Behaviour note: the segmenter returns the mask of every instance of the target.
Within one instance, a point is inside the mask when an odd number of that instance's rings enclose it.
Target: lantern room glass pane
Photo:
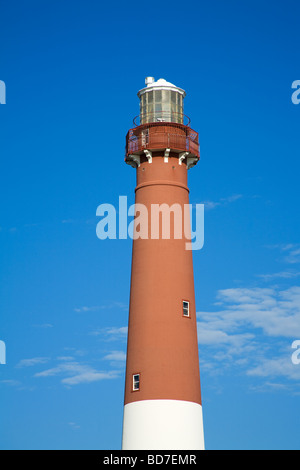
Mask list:
[[[168,90],[162,90],[162,102],[165,103],[169,103],[170,101],[170,91]]]
[[[171,90],[159,89],[161,90],[154,90],[145,92],[140,98],[140,104],[141,124],[144,124],[148,122],[170,122],[183,123],[183,97],[181,93]]]
[[[155,93],[155,102],[161,102],[162,100],[162,90],[156,90]]]

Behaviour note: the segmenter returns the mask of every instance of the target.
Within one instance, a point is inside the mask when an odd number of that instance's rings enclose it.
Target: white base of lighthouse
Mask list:
[[[174,400],[157,400],[145,400],[133,402],[125,405],[124,410],[122,450],[204,450],[203,418],[201,405],[193,402]]]

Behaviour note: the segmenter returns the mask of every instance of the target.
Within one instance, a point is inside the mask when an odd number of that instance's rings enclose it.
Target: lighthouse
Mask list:
[[[144,88],[139,91],[140,113],[134,120],[134,127],[127,132],[125,161],[136,170],[135,205],[136,230],[133,243],[129,315],[122,445],[123,450],[204,450],[203,424],[197,334],[192,250],[187,248],[187,236],[176,216],[185,213],[184,209],[189,203],[189,189],[187,183],[187,171],[196,165],[199,160],[199,148],[198,133],[190,127],[190,119],[184,115],[184,105],[185,91],[163,79],[156,80],[147,76]],[[139,234],[137,225],[144,208],[148,216],[147,231]],[[167,215],[171,228],[165,231],[163,227]],[[186,217],[182,217],[182,224],[187,221]],[[159,221],[158,229],[154,220]]]

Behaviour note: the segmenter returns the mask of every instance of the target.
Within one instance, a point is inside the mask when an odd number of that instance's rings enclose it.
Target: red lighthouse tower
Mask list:
[[[169,218],[173,208],[183,209],[189,202],[189,190],[187,184],[187,171],[199,161],[198,133],[190,128],[188,119],[183,115],[183,103],[185,91],[162,79],[155,82],[153,77],[146,77],[146,87],[137,93],[140,100],[140,116],[134,120],[135,127],[129,130],[126,140],[126,163],[137,169],[136,206],[143,205],[151,215],[147,236],[134,237],[133,246],[126,373],[122,449],[162,449],[204,449],[204,443],[196,321],[192,251],[187,249],[185,236],[176,236],[174,212],[174,228],[169,237],[163,236],[161,227],[153,234],[153,207],[170,207]]]

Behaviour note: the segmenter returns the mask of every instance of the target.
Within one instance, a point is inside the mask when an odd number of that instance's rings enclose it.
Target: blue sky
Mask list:
[[[117,205],[119,195],[127,195],[129,203],[134,203],[135,170],[124,164],[125,135],[138,111],[137,91],[143,87],[145,76],[165,79],[187,90],[185,109],[201,139],[201,163],[188,172],[192,203],[205,203],[205,246],[194,254],[194,263],[205,438],[207,449],[299,449],[299,405],[300,365],[291,364],[292,342],[300,338],[299,141],[300,106],[292,103],[292,82],[299,79],[299,1],[243,1],[151,2],[41,1],[13,1],[1,3],[0,56],[0,77],[7,85],[7,104],[0,106],[1,207],[0,230],[0,338],[7,346],[7,365],[0,365],[0,448],[11,449],[119,449],[121,441],[127,323],[130,280],[131,240],[99,240],[96,236],[96,207],[103,202]]]

